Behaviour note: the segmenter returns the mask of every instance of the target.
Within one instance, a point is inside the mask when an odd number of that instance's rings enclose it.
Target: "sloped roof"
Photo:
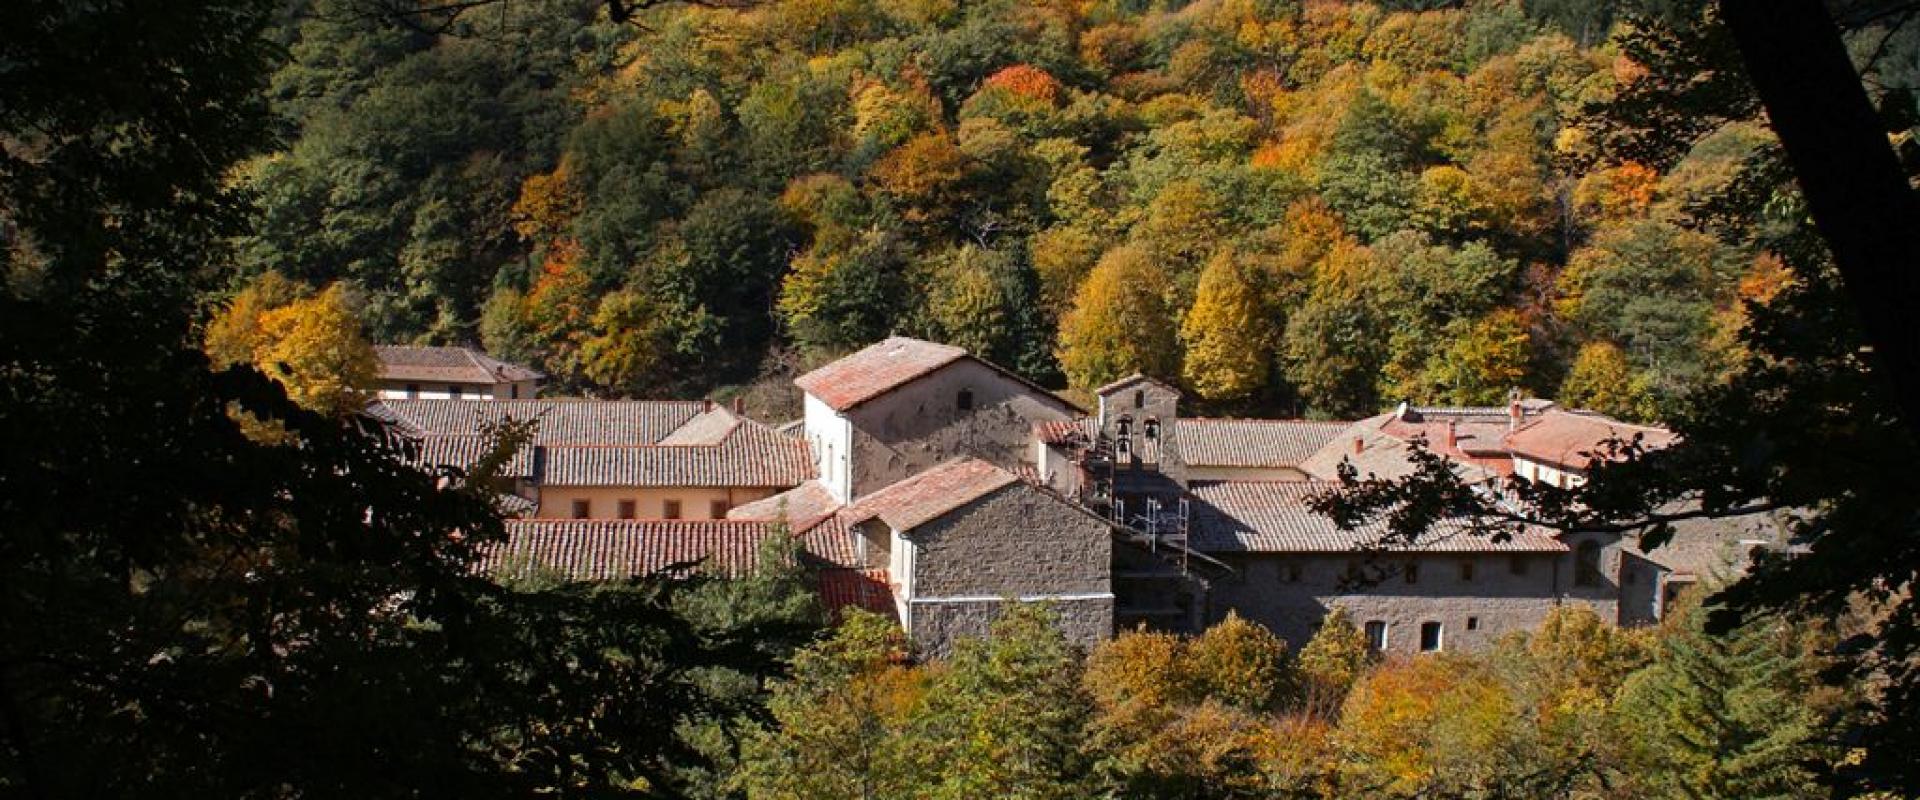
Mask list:
[[[371,405],[370,412],[397,422],[402,431],[413,435],[480,435],[485,425],[508,419],[538,421],[534,445],[636,445],[655,444],[709,408],[707,403],[698,401],[591,400],[570,399],[473,401],[436,399],[383,399]]]
[[[1348,427],[1349,423],[1290,420],[1183,418],[1176,423],[1181,458],[1190,466],[1252,467],[1297,467],[1326,445]]]
[[[1195,499],[1190,545],[1203,552],[1263,552],[1267,553],[1350,552],[1376,544],[1388,533],[1384,525],[1370,525],[1354,531],[1341,530],[1332,520],[1309,509],[1306,502],[1312,496],[1338,488],[1336,481],[1226,481],[1196,484],[1191,488]],[[1427,533],[1412,545],[1397,544],[1387,550],[1413,552],[1564,552],[1568,548],[1544,528],[1527,528],[1504,543],[1469,533],[1464,524],[1443,526]]]
[[[1513,453],[1535,461],[1584,470],[1596,459],[1605,455],[1608,440],[1630,441],[1637,436],[1641,438],[1642,445],[1651,449],[1669,446],[1678,439],[1675,435],[1662,428],[1629,424],[1597,414],[1551,410],[1504,436],[1504,445]]]
[[[828,569],[819,574],[819,589],[823,603],[830,609],[857,608],[891,617],[896,615],[888,569]]]
[[[1384,414],[1352,423],[1337,433],[1324,445],[1301,463],[1301,469],[1317,480],[1334,480],[1341,462],[1351,462],[1361,477],[1371,476],[1388,479],[1404,477],[1413,473],[1413,464],[1409,457],[1412,437],[1396,422],[1393,414]],[[1496,474],[1482,467],[1456,459],[1450,459],[1449,463],[1456,473],[1469,483],[1496,478]],[[1429,450],[1446,455],[1439,438],[1428,437]]]
[[[759,423],[718,410],[699,416],[655,445],[623,446],[544,446],[540,480],[546,486],[700,486],[723,487],[789,487],[811,479],[814,466],[806,441],[783,435]]]
[[[883,488],[852,503],[847,510],[853,522],[877,517],[896,530],[907,531],[936,519],[962,506],[1018,481],[1018,476],[977,458],[962,458],[947,462]]]
[[[1094,389],[1093,393],[1097,395],[1104,395],[1138,383],[1150,383],[1172,389],[1177,388],[1166,382],[1156,379],[1139,372],[1135,372],[1131,374]]]
[[[789,490],[762,499],[739,505],[729,510],[728,519],[773,522],[784,517],[791,524],[798,526],[809,524],[840,509],[842,505],[823,484],[816,480],[808,480]]]
[[[542,379],[544,375],[530,368],[496,359],[471,348],[382,345],[374,347],[381,366],[380,378],[391,381],[414,380],[486,384]]]
[[[1064,409],[1083,411],[1072,403],[1010,370],[971,355],[961,348],[907,337],[893,336],[823,366],[797,378],[795,382],[800,389],[838,411],[848,410],[963,359],[971,360],[1029,388],[1037,396]]]
[[[814,370],[796,379],[796,385],[836,410],[844,411],[968,356],[961,348],[895,335]]]
[[[716,406],[696,415],[656,443],[660,445],[687,446],[709,446],[722,444],[744,419],[724,408]]]
[[[1034,436],[1044,444],[1055,445],[1089,441],[1096,436],[1098,421],[1090,416],[1077,419],[1036,422],[1034,428]]]
[[[552,570],[571,580],[616,580],[659,573],[677,565],[694,563],[714,574],[735,578],[752,572],[761,542],[778,529],[762,522],[723,520],[593,520],[509,519],[505,521],[507,536],[504,541],[484,543],[479,549],[479,568],[494,575],[505,571],[522,578],[541,570]],[[804,556],[827,568],[855,567],[855,550],[849,532],[836,527],[790,533],[799,537]]]

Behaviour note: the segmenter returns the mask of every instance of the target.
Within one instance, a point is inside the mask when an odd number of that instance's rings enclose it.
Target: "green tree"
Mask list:
[[[1314,634],[1301,649],[1297,661],[1302,709],[1306,714],[1324,719],[1334,718],[1353,685],[1361,676],[1373,657],[1365,637],[1344,607],[1336,605],[1327,614]]]
[[[1652,665],[1622,685],[1616,707],[1622,718],[1649,722],[1633,740],[1628,766],[1642,793],[1656,797],[1823,797],[1828,795],[1819,778],[1822,764],[1830,764],[1841,755],[1832,738],[1842,697],[1816,687],[1816,673],[1821,666],[1803,627],[1778,619],[1760,618],[1722,636],[1706,632],[1706,609],[1684,609],[1656,651]]]
[[[1629,421],[1647,421],[1654,418],[1654,400],[1621,349],[1607,341],[1587,343],[1581,347],[1560,389],[1558,401],[1570,407],[1591,409]]]

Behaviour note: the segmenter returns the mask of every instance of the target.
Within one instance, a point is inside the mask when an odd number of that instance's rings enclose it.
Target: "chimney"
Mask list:
[[[732,402],[732,410],[735,415],[740,416],[744,416],[744,396],[736,396]]]
[[[1355,456],[1363,453],[1365,446],[1364,438],[1356,437],[1353,440],[1353,452]]]
[[[703,399],[703,412],[709,412],[713,410],[714,404],[711,399]]]
[[[1520,400],[1517,397],[1510,400],[1508,409],[1510,425],[1510,431],[1516,430],[1520,427],[1524,420],[1524,410]]]
[[[1449,420],[1446,424],[1443,446],[1446,451],[1453,451],[1457,450],[1457,421]]]

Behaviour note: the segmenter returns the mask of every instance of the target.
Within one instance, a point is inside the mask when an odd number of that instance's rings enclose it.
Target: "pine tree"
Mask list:
[[[1808,654],[1807,634],[1778,617],[1761,617],[1721,636],[1707,633],[1707,609],[1694,607],[1683,610],[1656,651],[1654,664],[1626,680],[1616,704],[1617,712],[1634,737],[1629,758],[1630,772],[1643,796],[1685,798],[1809,798],[1829,796],[1818,780],[1817,767],[1839,756],[1833,741],[1836,697],[1817,688],[1818,659]]]

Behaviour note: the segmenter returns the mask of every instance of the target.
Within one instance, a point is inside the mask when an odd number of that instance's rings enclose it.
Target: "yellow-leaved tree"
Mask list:
[[[1167,276],[1144,248],[1128,244],[1106,252],[1076,293],[1074,306],[1060,323],[1058,356],[1063,370],[1075,387],[1095,387],[1136,371],[1156,375],[1174,375],[1178,364],[1178,352],[1172,317],[1165,299]]]
[[[302,406],[325,414],[346,415],[361,410],[378,375],[378,361],[343,288],[338,283],[314,293],[276,273],[267,273],[237,294],[229,304],[209,322],[205,335],[205,349],[216,364],[249,363],[284,385],[290,398]]]
[[[1180,337],[1185,347],[1184,374],[1187,384],[1202,397],[1211,400],[1243,399],[1262,389],[1269,377],[1269,354],[1279,334],[1263,311],[1259,298],[1231,251],[1224,251],[1211,258],[1200,276],[1196,297],[1181,326]]]

